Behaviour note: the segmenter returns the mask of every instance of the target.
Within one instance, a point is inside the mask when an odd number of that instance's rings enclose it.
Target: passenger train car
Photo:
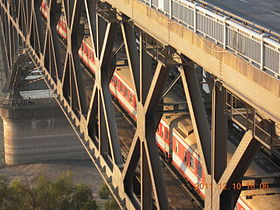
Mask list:
[[[202,168],[201,161],[198,152],[195,136],[191,122],[187,117],[181,114],[177,114],[169,115],[165,114],[160,121],[156,134],[156,140],[159,148],[171,161],[175,167],[197,190],[204,198],[205,196],[205,187],[200,186],[205,183],[204,174]],[[130,115],[135,121],[137,117],[136,100],[132,86],[128,67],[123,67],[121,71],[115,71],[110,84],[110,90],[112,94],[121,105]],[[237,203],[235,209],[239,210],[262,209],[276,209],[278,208],[280,196],[279,197],[280,189],[277,188],[273,189],[266,188],[252,191],[242,191]],[[82,43],[79,52],[80,57],[89,70],[95,73],[95,64],[93,51],[91,45],[91,41],[89,38],[85,38]],[[63,15],[57,25],[57,30],[60,36],[64,39],[66,38],[66,29]],[[246,175],[250,175],[256,173],[264,175],[267,173],[260,167],[253,162]],[[179,100],[175,94],[169,93],[164,99],[167,104]],[[44,0],[41,9],[43,15],[46,19],[48,7]],[[230,158],[235,148],[230,142],[228,145],[228,150],[230,151],[228,159]],[[253,198],[247,195],[252,193],[257,194]],[[269,197],[265,196],[268,193],[275,193]]]

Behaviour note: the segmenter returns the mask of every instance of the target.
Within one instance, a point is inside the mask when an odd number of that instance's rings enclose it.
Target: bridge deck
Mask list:
[[[260,25],[269,29],[270,29],[275,32],[280,33],[280,5],[278,0],[239,0],[235,1],[229,0],[205,0],[205,1],[222,9],[249,20]]]

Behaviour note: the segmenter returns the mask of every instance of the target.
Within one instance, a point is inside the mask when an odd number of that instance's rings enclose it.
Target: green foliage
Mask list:
[[[116,201],[114,201],[116,200],[112,198],[106,202],[104,206],[105,210],[115,210],[120,209]]]
[[[58,179],[53,182],[51,182],[41,175],[38,179],[33,187],[29,183],[18,180],[14,180],[10,181],[4,176],[0,176],[0,209],[15,210],[83,210],[92,210],[97,209],[96,203],[92,196],[92,191],[87,185],[83,184],[74,184],[73,181],[72,175],[68,172],[59,177]]]
[[[110,192],[106,184],[104,182],[99,190],[99,197],[102,199],[108,199],[110,195]]]
[[[108,188],[106,184],[104,183],[103,183],[99,190],[99,197],[102,199],[107,199],[107,200],[104,205],[104,209],[107,210],[116,210],[120,209],[117,203],[113,197],[112,197],[111,193]]]

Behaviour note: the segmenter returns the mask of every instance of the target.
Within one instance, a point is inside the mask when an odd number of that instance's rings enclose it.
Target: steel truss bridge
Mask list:
[[[254,27],[241,29],[236,22],[215,14],[217,19],[208,19],[213,12],[196,4],[188,3],[184,5],[176,1],[166,1],[163,8],[157,1],[117,0],[100,1],[96,0],[51,0],[45,1],[48,8],[45,19],[41,10],[42,0],[0,0],[0,14],[3,29],[4,43],[8,62],[5,75],[12,80],[19,70],[14,67],[20,54],[27,53],[35,64],[42,72],[46,83],[56,96],[56,100],[75,131],[81,142],[122,209],[169,209],[168,199],[165,190],[155,138],[155,133],[163,112],[161,103],[166,81],[172,68],[176,68],[180,75],[188,108],[196,137],[200,156],[207,183],[211,183],[211,188],[206,190],[205,209],[233,209],[241,191],[227,191],[217,187],[221,183],[237,183],[242,179],[256,151],[263,145],[270,149],[278,147],[280,142],[276,135],[280,121],[279,112],[279,48],[275,34],[270,37],[258,33]],[[116,64],[116,43],[120,38],[124,44],[127,60],[136,97],[137,114],[136,131],[126,160],[123,159],[109,86]],[[78,52],[84,38],[89,39],[94,51],[95,79],[90,96],[86,94],[82,67]],[[197,72],[197,65],[201,66],[213,75],[208,78],[212,93],[212,114],[211,127],[208,122]],[[245,134],[228,165],[226,147],[228,118],[246,130]],[[236,36],[244,36],[244,40],[257,51],[251,52],[245,50],[233,41]],[[66,38],[62,41],[56,28],[61,16],[65,18]],[[136,195],[133,187],[135,170],[140,165],[140,192]],[[247,90],[249,85],[253,85],[257,92],[264,95],[268,92],[271,102],[256,97]],[[208,21],[214,21],[214,32],[201,26]],[[176,11],[181,5],[190,18],[177,15]],[[234,87],[230,70],[236,75],[243,75]],[[208,53],[210,59],[200,59]],[[209,45],[203,48],[203,43]],[[231,63],[226,59],[232,59]],[[218,62],[219,68],[215,66]]]

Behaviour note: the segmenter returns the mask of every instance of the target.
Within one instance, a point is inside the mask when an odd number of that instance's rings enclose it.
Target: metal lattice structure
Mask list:
[[[228,166],[226,164],[227,110],[233,110],[225,104],[234,104],[227,100],[226,90],[216,77],[213,81],[212,116],[212,132],[208,123],[199,84],[193,62],[169,46],[162,45],[154,38],[147,39],[147,33],[133,24],[130,19],[105,2],[101,2],[94,0],[53,0],[45,1],[46,13],[44,18],[42,14],[42,0],[0,0],[0,14],[4,29],[4,34],[9,64],[9,69],[13,69],[18,50],[25,49],[36,65],[41,68],[45,80],[50,89],[56,94],[57,101],[93,162],[121,207],[131,209],[169,209],[168,201],[165,191],[160,162],[155,139],[155,133],[162,114],[160,104],[165,83],[171,66],[178,68],[182,79],[189,111],[196,136],[200,155],[205,173],[206,180],[212,187],[206,192],[205,209],[233,209],[241,191],[228,192],[217,187],[220,183],[235,183],[240,181],[249,166],[250,161],[261,144],[252,132],[253,126],[247,131]],[[137,117],[137,129],[127,159],[123,160],[118,132],[109,85],[115,70],[116,60],[114,56],[116,51],[115,45],[117,36],[121,36],[124,43],[126,55],[130,69],[130,74],[136,97]],[[82,67],[78,52],[84,38],[89,39],[94,51],[95,77],[90,96],[86,94]],[[140,164],[140,195],[136,196],[133,185],[135,176],[135,170]],[[65,20],[66,35],[63,41],[56,28],[61,18]],[[156,62],[156,68],[151,64]]]

